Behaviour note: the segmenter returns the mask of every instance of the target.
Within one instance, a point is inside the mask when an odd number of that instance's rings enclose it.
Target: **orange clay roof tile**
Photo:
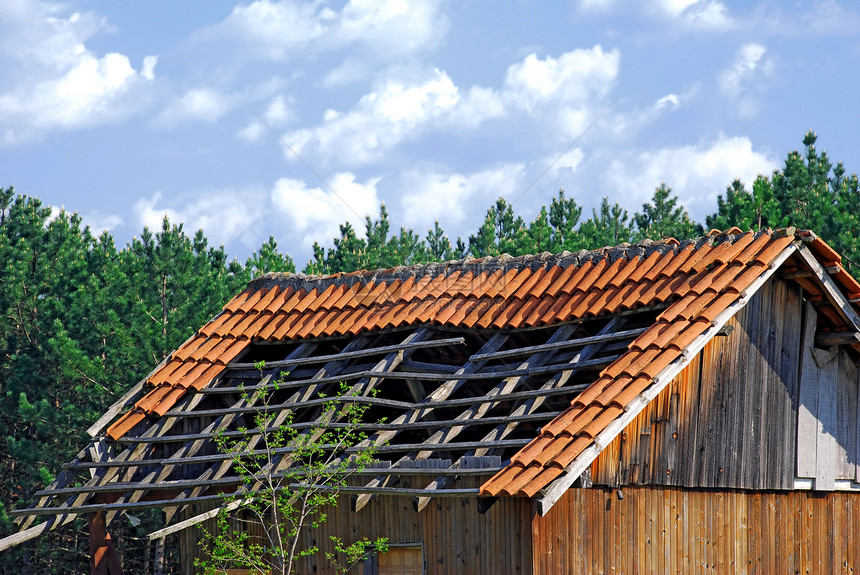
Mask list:
[[[179,387],[169,388],[169,392],[159,403],[148,410],[152,414],[161,417],[171,409],[187,392],[186,388]]]
[[[520,488],[530,483],[533,478],[539,474],[542,468],[538,466],[531,466],[526,468],[504,488],[504,492],[509,495],[516,495]]]
[[[280,290],[268,305],[261,311],[268,314],[273,314],[282,309],[288,300],[288,298],[292,296],[295,291],[292,287],[288,286]]]
[[[593,285],[597,282],[608,266],[606,258],[603,258],[598,262],[589,270],[588,274],[579,281],[576,287],[576,290],[581,291],[590,291]]]
[[[570,434],[571,436],[575,436],[596,417],[598,416],[603,409],[603,406],[592,404],[587,407],[565,428],[564,432]]]
[[[754,261],[769,265],[771,261],[794,241],[794,236],[787,236],[770,242],[766,247],[757,254]]]
[[[828,262],[834,262],[841,263],[842,259],[841,255],[825,242],[810,232],[805,233],[800,231],[800,234],[809,237],[811,236],[815,238],[807,244],[812,252],[816,255],[819,261]]]
[[[643,257],[636,255],[629,259],[619,272],[609,278],[608,286],[620,287],[624,285],[630,275],[643,264]]]
[[[553,481],[613,421],[617,419],[669,364],[711,325],[712,321],[761,275],[777,255],[789,247],[795,235],[765,233],[720,236],[686,242],[646,243],[587,253],[495,258],[336,275],[324,278],[270,274],[250,283],[249,288],[226,305],[224,311],[174,354],[174,358],[148,380],[151,384],[132,411],[122,416],[106,431],[111,438],[121,437],[148,416],[165,414],[178,402],[220,378],[227,364],[249,349],[252,337],[271,342],[286,338],[325,337],[409,325],[443,323],[461,328],[510,329],[581,319],[587,315],[608,314],[620,309],[634,309],[676,299],[652,328],[645,332],[553,421],[545,425],[537,437],[511,458],[512,463],[482,486],[482,493],[533,495]],[[839,286],[860,294],[860,285],[839,268],[833,278]],[[810,238],[808,244],[815,254],[826,253],[832,263],[836,257]],[[834,312],[825,302],[820,318]],[[806,269],[797,258],[794,265]]]
[[[703,333],[711,326],[710,321],[702,319],[692,322],[682,322],[686,327],[666,345],[681,350],[685,348],[694,340]]]
[[[651,303],[664,302],[676,297],[682,296],[686,293],[683,289],[687,282],[687,280],[683,275],[676,278],[667,277],[662,284],[657,285],[650,300]]]
[[[604,408],[602,412],[591,420],[579,433],[593,438],[599,433],[609,424],[623,413],[624,413],[624,409],[616,405],[611,405]]]
[[[541,434],[524,447],[521,451],[511,458],[511,462],[519,463],[523,465],[527,465],[537,456],[553,441],[554,437],[547,434]]]
[[[726,292],[708,304],[708,306],[699,310],[695,317],[688,319],[704,319],[709,322],[713,322],[717,316],[729,307],[740,296],[732,292]]]
[[[553,465],[553,466],[543,468],[539,474],[533,478],[531,482],[527,484],[520,489],[520,493],[528,497],[533,497],[542,489],[558,477],[563,472],[562,468]]]
[[[551,297],[556,297],[565,285],[576,272],[580,268],[576,266],[569,266],[562,269],[560,273],[554,278],[551,285],[547,287],[544,293]]]
[[[213,331],[212,335],[220,337],[233,333],[236,327],[246,316],[244,314],[237,312]]]
[[[562,470],[566,467],[594,441],[589,436],[580,436],[573,440],[554,460],[551,464]]]
[[[621,407],[625,408],[638,396],[652,384],[652,379],[645,377],[638,377],[629,382],[624,388],[620,390],[611,402]]]
[[[629,261],[619,258],[609,265],[594,282],[591,287],[591,289],[602,290],[606,287],[613,278],[619,275],[620,271],[624,269],[625,265]]]
[[[636,283],[640,282],[645,276],[664,256],[659,251],[655,250],[644,258],[639,258],[638,263],[634,269],[629,274],[626,279],[626,281]]]
[[[256,303],[259,302],[268,291],[268,289],[264,288],[250,293],[246,299],[232,312],[235,314],[242,314],[246,313],[253,308]]]
[[[170,361],[157,371],[148,379],[148,383],[156,386],[170,381],[174,373],[186,363],[172,358]]]
[[[205,387],[217,376],[224,371],[224,367],[219,364],[212,364],[193,381],[189,384],[188,388],[192,388],[198,391]]]
[[[222,311],[222,312],[201,328],[198,333],[206,336],[210,336],[221,326],[232,318],[233,316],[232,312],[226,311]]]
[[[146,418],[146,413],[137,408],[133,408],[132,410],[124,414],[106,430],[106,435],[112,439],[116,440],[122,437],[132,430],[135,426]]]
[[[573,294],[578,288],[583,279],[590,273],[594,266],[593,261],[588,261],[582,265],[577,267],[575,271],[567,282],[558,288],[561,291],[568,294]]]
[[[200,333],[185,343],[172,354],[172,357],[181,361],[184,361],[203,345],[204,345],[208,338]]]
[[[250,288],[241,292],[224,306],[223,310],[227,311],[231,314],[237,311],[241,305],[245,302],[252,290]]]
[[[499,299],[495,299],[489,307],[486,312],[478,321],[476,325],[484,329],[490,328],[495,320],[504,310],[511,303],[506,300]]]
[[[553,437],[530,461],[530,464],[536,464],[542,467],[553,460],[561,452],[573,441],[574,437],[566,432]]]

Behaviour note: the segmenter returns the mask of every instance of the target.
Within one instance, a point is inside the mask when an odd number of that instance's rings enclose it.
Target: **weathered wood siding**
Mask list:
[[[383,536],[391,543],[417,543],[423,545],[426,575],[493,574],[530,574],[532,561],[531,544],[531,502],[523,498],[502,498],[485,514],[477,513],[476,498],[436,498],[421,512],[415,512],[412,497],[379,496],[359,512],[350,511],[349,496],[342,496],[338,507],[329,509],[327,521],[317,529],[308,532],[307,544],[319,545],[321,551],[298,566],[297,575],[334,573],[325,560],[324,552],[331,549],[330,536],[335,535],[350,543],[364,537],[371,539]],[[193,557],[202,554],[195,544],[200,534],[190,529],[183,532],[183,574],[193,573]],[[478,479],[469,478],[457,482],[457,487],[478,486]],[[409,487],[425,487],[416,479],[411,479]],[[363,570],[359,566],[353,572],[360,575]]]
[[[728,324],[734,330],[728,335],[715,337],[678,377],[602,452],[591,468],[593,483],[604,485],[681,485],[689,487],[710,487],[764,489],[793,489],[796,463],[798,384],[799,379],[803,305],[799,285],[776,279],[767,283],[742,311]]]
[[[570,489],[545,517],[536,516],[532,526],[534,545],[534,573],[540,575],[621,573],[625,574],[716,573],[722,574],[833,573],[855,573],[860,566],[860,494],[845,492],[817,493],[806,491],[782,491],[692,490],[668,487],[624,487],[621,501],[612,488]]]
[[[816,313],[813,305],[807,304],[801,364],[798,422],[797,477],[814,479],[813,487],[818,490],[833,490],[838,480],[860,481],[860,442],[858,438],[858,370],[845,347],[814,348]]]

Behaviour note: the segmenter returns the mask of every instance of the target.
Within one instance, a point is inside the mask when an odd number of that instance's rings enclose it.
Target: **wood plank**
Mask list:
[[[837,415],[838,361],[831,361],[819,369],[818,376],[818,419],[816,429],[816,462],[815,489],[829,491],[834,489],[838,458],[838,446],[836,438],[838,424]]]
[[[814,339],[817,323],[817,313],[811,303],[807,301],[804,316],[798,413],[797,420],[797,464],[796,469],[797,477],[806,478],[812,478],[816,477],[817,461],[818,413],[818,377],[819,369],[812,353]]]
[[[318,363],[338,362],[356,358],[407,350],[414,350],[424,348],[465,345],[465,339],[461,337],[455,337],[436,340],[428,340],[408,341],[398,344],[340,352],[335,354],[307,357],[296,359],[288,359],[269,362],[264,363],[266,370]],[[233,362],[227,364],[227,370],[242,369],[256,369],[257,363],[247,363]]]

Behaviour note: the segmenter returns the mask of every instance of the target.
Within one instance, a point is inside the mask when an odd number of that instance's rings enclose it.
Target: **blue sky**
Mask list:
[[[475,231],[492,200],[503,195],[528,219],[562,187],[589,210],[605,195],[635,212],[665,180],[698,221],[715,209],[716,198],[735,177],[750,183],[757,173],[770,173],[812,128],[832,158],[858,170],[857,74],[860,57],[860,8],[856,2],[734,2],[711,0],[448,1],[394,0],[218,2],[214,1],[140,2],[4,0],[0,16],[0,184],[80,213],[94,229],[109,228],[121,245],[168,214],[192,231],[202,227],[210,241],[243,259],[270,235],[303,266],[314,239],[328,243],[345,219],[359,225],[385,201],[395,229],[405,224],[424,234],[437,218],[452,238]]]

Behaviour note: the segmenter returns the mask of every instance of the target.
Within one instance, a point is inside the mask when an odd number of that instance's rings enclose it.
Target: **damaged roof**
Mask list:
[[[801,285],[818,312],[818,333],[860,349],[860,285],[846,270],[839,255],[811,232],[788,229],[743,233],[737,228],[682,242],[670,240],[571,253],[474,259],[327,276],[271,274],[258,278],[88,429],[93,440],[29,509],[14,510],[23,531],[0,541],[0,550],[64,524],[80,513],[104,509],[109,517],[126,510],[154,507],[176,511],[191,503],[221,499],[239,483],[212,440],[222,433],[255,441],[268,431],[249,428],[244,417],[259,411],[258,392],[280,377],[271,409],[294,413],[296,426],[314,426],[320,395],[347,381],[352,400],[369,404],[371,421],[362,424],[378,454],[396,458],[362,474],[377,476],[363,486],[351,486],[358,510],[377,494],[408,493],[418,497],[419,510],[433,497],[536,496],[540,513],[545,513],[618,434],[662,390],[775,273]],[[476,487],[452,487],[460,475],[482,476]],[[278,470],[293,464],[286,452],[273,463]],[[389,487],[392,476],[404,481],[402,489]],[[44,523],[33,524],[41,516],[53,517]]]
[[[628,351],[601,372],[599,379],[572,401],[571,407],[542,429],[538,437],[513,457],[509,465],[481,487],[482,495],[534,495],[557,478],[613,422],[629,411],[630,404],[700,336],[778,262],[785,261],[788,248],[803,241],[850,301],[860,297],[860,286],[842,266],[840,256],[812,233],[787,230],[741,233],[737,228],[688,241],[645,242],[586,252],[475,259],[319,277],[294,274],[269,274],[253,281],[214,318],[169,357],[145,382],[150,390],[105,431],[108,437],[118,439],[147,417],[162,417],[186,394],[203,389],[254,342],[267,342],[350,335],[405,326],[435,325],[459,328],[507,330],[549,325],[674,302],[657,316],[656,322],[629,345]],[[834,307],[824,310],[834,329],[849,329],[845,320]],[[816,298],[826,297],[815,281],[800,278],[801,285]]]

